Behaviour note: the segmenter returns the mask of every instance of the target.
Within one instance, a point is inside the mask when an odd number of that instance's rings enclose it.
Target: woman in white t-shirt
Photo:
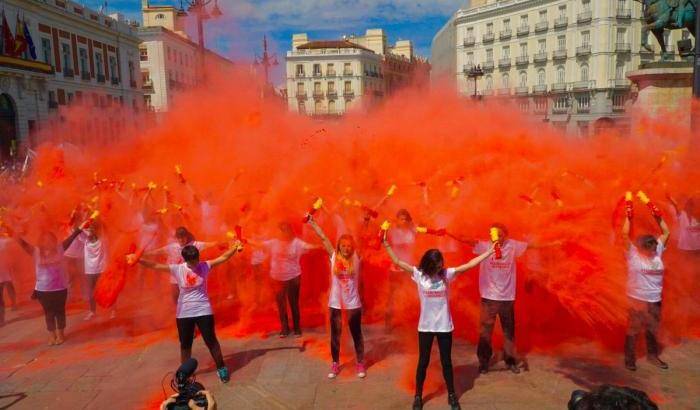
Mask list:
[[[361,327],[361,311],[362,307],[359,286],[360,259],[356,251],[353,237],[348,234],[341,234],[335,248],[316,222],[309,215],[308,223],[321,240],[325,249],[329,253],[331,269],[331,286],[329,294],[329,303],[331,335],[331,347],[332,363],[328,378],[335,378],[340,372],[339,360],[342,311],[346,313],[349,327],[353,340],[355,349],[357,366],[357,376],[363,379],[366,375],[366,370],[364,364],[364,345]]]
[[[629,300],[629,319],[625,342],[625,367],[632,371],[636,371],[636,359],[635,354],[637,337],[644,329],[647,345],[647,359],[651,365],[667,370],[668,365],[659,358],[659,347],[657,339],[657,334],[660,321],[663,279],[665,269],[662,257],[670,235],[669,227],[660,215],[655,215],[655,219],[663,233],[658,238],[650,234],[644,234],[637,237],[634,244],[629,237],[632,223],[632,211],[629,204],[622,230],[622,234],[625,244],[628,270],[627,293]]]
[[[227,261],[237,252],[243,249],[240,242],[235,242],[227,251],[217,258],[203,262],[199,260],[199,250],[193,245],[186,245],[181,253],[184,262],[175,264],[163,264],[143,259],[139,260],[140,264],[151,269],[169,272],[171,277],[175,280],[180,290],[177,303],[176,320],[180,344],[181,362],[185,362],[191,355],[195,326],[198,328],[217,366],[217,373],[221,381],[225,383],[230,380],[229,372],[224,362],[219,342],[216,336],[213,312],[207,290],[207,280],[211,269]],[[129,255],[128,258],[135,258],[135,255]]]
[[[81,235],[84,255],[83,257],[84,265],[84,272],[86,277],[88,302],[89,311],[84,320],[88,321],[94,318],[96,314],[96,303],[94,293],[96,286],[101,274],[105,271],[107,263],[107,255],[106,246],[104,240],[100,238],[102,231],[102,226],[97,220],[85,229]],[[115,317],[115,311],[111,310],[111,316]]]
[[[443,255],[438,249],[430,249],[422,256],[419,266],[414,266],[399,259],[388,242],[385,234],[383,244],[393,263],[401,269],[412,274],[412,280],[416,283],[421,307],[418,329],[419,349],[419,358],[416,373],[416,386],[413,409],[422,409],[422,391],[430,356],[433,339],[437,337],[444,379],[446,383],[448,394],[448,402],[453,410],[460,409],[454,386],[451,356],[453,325],[449,308],[449,284],[458,274],[475,267],[493,253],[493,247],[461,266],[445,269]]]

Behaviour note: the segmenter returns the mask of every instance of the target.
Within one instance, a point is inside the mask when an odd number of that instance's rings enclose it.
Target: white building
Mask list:
[[[142,105],[143,98],[138,75],[138,38],[135,34],[135,29],[119,15],[108,17],[69,0],[6,0],[2,5],[11,33],[15,34],[18,14],[26,23],[36,51],[36,60],[28,50],[20,56],[11,56],[9,50],[4,50],[0,60],[0,154],[5,161],[20,148],[33,144],[32,137],[43,123],[61,120],[61,107],[73,103],[80,103],[97,109],[114,104],[137,109]],[[82,124],[88,127],[95,125],[95,132],[102,130],[99,115]]]
[[[656,41],[650,40],[658,52],[649,54],[641,46],[641,3],[631,0],[472,0],[470,8],[457,11],[433,39],[432,50],[433,77],[451,79],[464,95],[500,96],[514,98],[522,111],[539,116],[571,132],[587,135],[598,120],[624,127],[627,123],[625,108],[630,95],[630,83],[626,76],[627,72],[637,69],[642,62],[660,58]],[[475,82],[466,75],[476,66],[480,66],[485,74]]]
[[[394,47],[388,46],[387,37],[382,29],[369,29],[364,36],[352,36],[337,40],[309,41],[307,34],[294,34],[292,40],[292,50],[287,52],[286,61],[288,108],[293,111],[313,115],[339,115],[353,108],[370,107],[373,102],[409,84],[419,83],[427,83],[430,66],[423,60],[414,55],[412,43],[406,40],[398,41]]]

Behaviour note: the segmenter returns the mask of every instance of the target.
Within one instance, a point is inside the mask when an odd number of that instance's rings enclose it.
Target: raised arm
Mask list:
[[[666,197],[670,203],[673,208],[676,215],[676,216],[680,216],[681,212],[678,203],[670,194],[666,194]]]
[[[308,220],[308,223],[319,238],[320,238],[324,248],[330,256],[333,254],[335,250],[331,242],[324,233],[322,229],[318,225],[312,217],[310,216]]]
[[[630,236],[631,226],[631,219],[629,215],[626,215],[624,221],[622,228],[622,237],[624,242],[625,248],[629,248],[631,244]]]
[[[22,237],[16,236],[15,239],[20,246],[27,254],[32,255],[33,255],[34,251],[34,246],[25,241]]]
[[[166,264],[158,263],[154,261],[143,259],[139,259],[138,262],[140,264],[147,268],[160,271],[165,271],[170,272],[170,267]]]
[[[208,261],[211,268],[226,262],[237,252],[242,251],[243,247],[240,242],[235,242],[231,247],[231,248],[218,257],[214,259]]]
[[[65,239],[62,242],[62,248],[64,251],[68,249],[72,243],[77,237],[79,235],[83,232],[81,228],[75,228],[71,234]]]
[[[403,270],[412,274],[413,270],[413,266],[407,263],[408,262],[401,261],[398,257],[394,252],[387,240],[386,235],[386,231],[385,233],[382,242],[385,249],[394,264],[399,267]]]
[[[455,274],[458,274],[464,272],[477,266],[492,254],[494,253],[494,247],[493,243],[489,250],[483,253],[472,259],[467,263],[462,265],[455,268]]]
[[[663,218],[663,217],[659,216],[656,220],[658,224],[662,231],[662,235],[659,238],[664,247],[665,248],[667,244],[670,237],[670,230],[667,224]]]

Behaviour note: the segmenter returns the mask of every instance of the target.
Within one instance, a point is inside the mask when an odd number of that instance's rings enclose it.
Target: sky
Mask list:
[[[236,61],[245,60],[249,61],[262,53],[262,37],[267,35],[271,52],[276,54],[280,65],[273,72],[275,84],[282,80],[284,56],[291,47],[291,37],[293,33],[307,32],[310,39],[336,39],[348,34],[363,34],[367,28],[384,28],[390,43],[400,40],[412,40],[420,57],[429,57],[432,38],[455,11],[467,4],[467,0],[233,0],[219,0],[219,6],[224,15],[217,19],[207,21],[205,25],[205,40],[208,47]],[[107,5],[107,13],[122,13],[129,19],[141,22],[141,2],[137,0],[110,0]],[[179,5],[179,0],[150,0],[153,5]],[[97,10],[103,2],[99,0],[87,0],[86,5]]]

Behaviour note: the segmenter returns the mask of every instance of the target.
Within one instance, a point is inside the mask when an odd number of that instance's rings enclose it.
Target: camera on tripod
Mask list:
[[[204,386],[195,379],[194,374],[197,368],[198,363],[195,358],[190,358],[181,365],[176,372],[174,377],[171,381],[171,388],[178,393],[167,401],[162,408],[169,410],[190,410],[190,401],[193,401],[198,408],[209,409],[209,402],[204,392]]]

